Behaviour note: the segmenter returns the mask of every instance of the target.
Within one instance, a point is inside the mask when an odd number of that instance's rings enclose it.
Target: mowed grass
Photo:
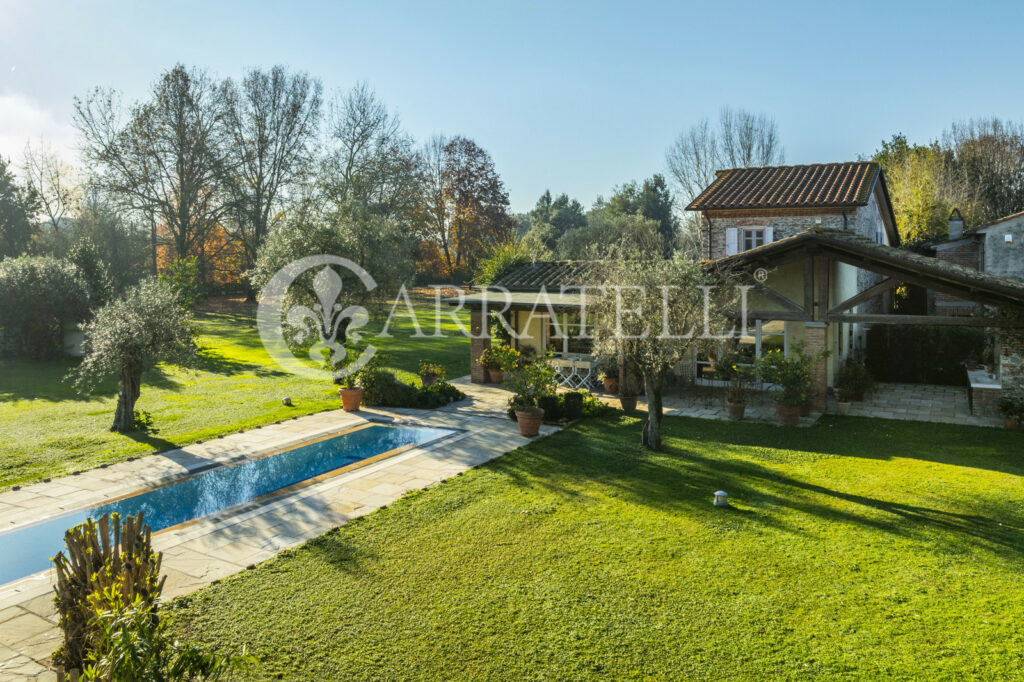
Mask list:
[[[1024,487],[1024,436],[992,429],[835,417],[806,429],[666,417],[664,451],[652,454],[638,447],[640,421],[619,415],[581,423],[326,534],[253,569],[170,605],[174,630],[187,638],[233,652],[245,647],[260,659],[247,677],[261,680],[548,679],[995,679],[1019,677],[1024,658]],[[712,492],[728,490],[734,509],[713,508]]]
[[[43,363],[0,358],[0,487],[39,480],[180,446],[219,435],[339,406],[336,385],[286,374],[264,351],[255,324],[255,306],[241,301],[216,301],[197,313],[197,343],[201,350],[196,368],[162,365],[145,374],[137,408],[151,413],[156,433],[117,434],[109,431],[116,403],[117,381],[112,379],[89,395],[79,395],[63,378],[78,362],[69,358]],[[441,319],[446,338],[415,338],[410,315],[395,316],[389,329],[390,338],[371,338],[381,330],[384,322],[379,315],[365,328],[369,341],[386,353],[386,362],[402,379],[412,383],[421,360],[428,358],[445,366],[451,378],[469,373],[469,343],[449,316]],[[415,310],[426,335],[434,332],[433,301],[417,301]],[[284,396],[293,399],[292,408],[281,404]],[[461,321],[468,326],[468,313]]]

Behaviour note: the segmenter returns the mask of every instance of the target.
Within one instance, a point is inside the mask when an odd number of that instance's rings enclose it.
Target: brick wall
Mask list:
[[[827,380],[827,359],[822,359],[815,362],[811,367],[812,391],[811,401],[813,409],[824,411],[826,404]],[[826,340],[827,326],[823,323],[805,323],[804,332],[805,354],[814,356],[826,349]]]
[[[481,310],[471,311],[470,318],[471,344],[470,350],[471,356],[471,382],[480,384],[487,383],[486,370],[479,362],[479,358],[483,351],[491,346],[491,339],[489,335],[489,328]]]

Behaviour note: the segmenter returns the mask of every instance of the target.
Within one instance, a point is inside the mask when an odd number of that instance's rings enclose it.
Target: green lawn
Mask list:
[[[1024,436],[999,430],[831,417],[808,429],[666,417],[664,451],[653,455],[638,447],[639,421],[618,415],[576,425],[334,531],[249,571],[175,602],[169,609],[176,631],[191,639],[235,651],[244,645],[262,661],[253,679],[732,679],[905,678],[928,679],[1019,677],[1024,658],[1024,487]],[[712,508],[711,494],[721,487],[730,493],[735,509]]]
[[[77,361],[28,362],[0,358],[0,487],[39,480],[175,447],[222,434],[338,406],[336,388],[328,382],[321,383],[284,373],[264,351],[255,327],[255,307],[239,302],[220,302],[197,314],[201,354],[195,370],[163,365],[145,375],[138,408],[151,413],[157,433],[116,434],[108,431],[116,402],[117,383],[113,380],[91,395],[79,395],[62,379]],[[412,381],[421,360],[428,358],[445,366],[451,378],[469,373],[469,340],[459,333],[449,316],[443,330],[448,338],[413,338],[410,317],[396,317],[389,331],[394,337],[369,340],[387,354],[386,366],[392,367],[405,381]],[[433,333],[433,302],[419,302],[416,309],[425,333]],[[280,401],[286,396],[292,398],[294,407],[285,407]],[[371,333],[379,332],[382,322],[366,326]]]

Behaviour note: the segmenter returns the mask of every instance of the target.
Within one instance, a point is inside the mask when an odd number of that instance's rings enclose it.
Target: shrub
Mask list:
[[[587,394],[579,391],[573,391],[561,394],[562,402],[562,414],[566,419],[571,421],[580,418],[583,413],[584,401]]]
[[[513,238],[503,243],[498,244],[491,248],[488,254],[479,264],[474,282],[481,285],[490,285],[515,268],[529,261],[531,257],[528,246],[518,239]]]
[[[64,678],[69,680],[106,681],[218,680],[234,671],[256,662],[255,658],[245,654],[222,656],[193,645],[182,643],[172,638],[165,622],[154,617],[154,609],[137,596],[133,600],[127,599],[115,585],[106,589],[97,603],[109,604],[108,608],[97,608],[89,623],[95,635],[85,659],[81,676],[71,675]]]
[[[63,324],[84,321],[89,314],[90,304],[88,286],[79,269],[69,261],[55,258],[22,256],[0,260],[0,331],[3,335],[3,346],[16,355],[36,359],[51,357],[60,353],[63,346]]]
[[[68,251],[68,260],[78,268],[86,284],[91,308],[95,309],[105,305],[111,298],[113,294],[113,285],[106,265],[100,257],[98,249],[92,241],[85,239],[81,239]]]
[[[537,398],[537,407],[544,409],[544,421],[549,422],[559,422],[564,416],[562,395],[554,394],[542,395]]]
[[[1024,387],[1017,387],[1013,388],[1005,389],[1001,392],[997,407],[1002,415],[1011,419],[1015,419],[1019,421],[1024,420]]]
[[[866,392],[870,391],[873,385],[873,380],[865,365],[851,357],[846,359],[836,376],[836,385],[846,399],[862,400]]]
[[[499,369],[508,372],[513,370],[521,365],[522,356],[519,351],[506,344],[502,344],[492,349],[494,359],[497,363]]]
[[[460,390],[448,382],[440,381],[430,386],[418,388],[400,381],[390,371],[380,368],[360,371],[360,384],[364,387],[363,402],[369,406],[400,408],[434,409],[467,397]]]
[[[175,294],[181,306],[188,310],[193,310],[200,293],[199,288],[199,278],[198,261],[197,257],[174,259],[159,276],[160,281],[168,284]]]
[[[56,569],[55,603],[58,613],[58,622],[64,636],[64,642],[53,654],[53,663],[67,671],[82,669],[89,651],[100,636],[93,618],[95,612],[117,606],[109,603],[107,590],[116,586],[116,593],[129,602],[152,613],[155,609],[163,584],[159,576],[161,556],[152,550],[150,527],[144,525],[141,512],[137,517],[129,516],[122,518],[116,514],[102,516],[98,521],[90,520],[67,531],[65,538],[66,550],[60,551],[53,559]]]

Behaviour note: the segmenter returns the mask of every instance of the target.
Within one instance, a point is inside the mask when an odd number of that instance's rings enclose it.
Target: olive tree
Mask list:
[[[73,374],[76,385],[81,389],[94,386],[105,377],[118,376],[120,385],[117,406],[111,431],[124,432],[134,430],[134,408],[140,394],[143,372],[164,361],[190,365],[197,351],[192,337],[191,314],[182,307],[175,291],[165,282],[149,278],[128,290],[121,296],[98,310],[94,318],[85,328],[85,358]]]
[[[736,309],[737,290],[726,273],[711,271],[681,255],[673,259],[622,257],[604,262],[603,293],[594,304],[587,303],[594,312],[594,348],[599,355],[618,357],[620,366],[643,379],[648,405],[648,419],[642,431],[642,444],[655,451],[661,446],[662,396],[669,375],[679,363],[690,357],[698,343],[717,337],[731,336],[730,312]]]

